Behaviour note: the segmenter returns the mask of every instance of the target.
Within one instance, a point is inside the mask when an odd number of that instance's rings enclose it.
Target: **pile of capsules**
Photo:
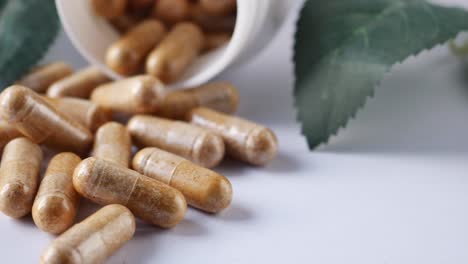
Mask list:
[[[105,58],[107,66],[117,73],[123,76],[132,76],[138,74],[145,73],[156,77],[165,83],[172,83],[182,76],[187,69],[196,59],[199,55],[217,48],[229,42],[236,23],[236,0],[124,0],[92,0],[92,5],[97,15],[108,20],[122,35],[120,39],[108,48]]]
[[[274,159],[277,153],[277,138],[270,129],[233,115],[240,103],[237,88],[226,82],[215,82],[183,90],[170,90],[158,79],[151,75],[140,75],[113,82],[95,67],[88,67],[73,74],[70,66],[59,61],[38,67],[14,85],[4,90],[0,95],[0,147],[3,151],[0,167],[0,211],[13,218],[22,218],[31,212],[34,223],[44,231],[60,235],[42,254],[40,263],[101,263],[132,237],[135,231],[135,216],[151,224],[165,228],[176,226],[184,217],[188,205],[209,213],[217,213],[229,206],[232,199],[232,186],[227,178],[210,169],[218,165],[226,155],[252,165],[262,166]],[[80,197],[105,206],[81,222],[73,225]],[[45,150],[54,153],[40,182],[41,166]],[[132,148],[139,150],[132,158]]]

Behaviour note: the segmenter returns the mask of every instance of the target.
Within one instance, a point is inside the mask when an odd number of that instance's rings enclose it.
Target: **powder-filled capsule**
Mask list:
[[[201,51],[204,45],[204,35],[200,28],[195,24],[187,22],[183,22],[175,25],[164,40],[149,54],[146,63],[146,72],[160,79],[166,83],[171,83],[178,79],[184,72],[195,60]]]
[[[236,11],[236,0],[200,0],[200,6],[207,12],[211,14],[220,16],[230,14]]]
[[[96,15],[106,18],[112,19],[120,16],[124,14],[126,9],[127,4],[127,0],[91,0],[92,7]]]
[[[231,84],[227,82],[213,82],[189,89],[175,91],[167,93],[161,100],[156,113],[159,116],[180,120],[185,119],[187,114],[193,109],[199,107],[205,107],[231,114],[237,111],[239,103],[239,94],[237,89]]]
[[[91,131],[95,131],[103,124],[111,120],[112,116],[112,112],[107,110],[88,100],[66,97],[57,98],[53,98],[43,97],[48,103],[54,107],[59,111],[86,127]]]
[[[231,33],[223,32],[218,33],[214,32],[216,33],[210,33],[205,35],[205,44],[203,48],[203,52],[209,52],[219,48],[225,45],[230,42],[231,38]]]
[[[89,98],[90,95],[95,88],[100,85],[111,81],[110,78],[100,71],[97,67],[91,66],[75,73],[56,82],[51,85],[47,91],[47,96],[52,98],[59,97],[68,97]]]
[[[159,100],[165,92],[165,88],[164,84],[154,77],[147,75],[142,75],[99,86],[91,95],[91,101],[104,108],[112,111],[132,114],[143,113],[151,113],[157,110]]]
[[[188,159],[204,167],[211,168],[219,164],[223,157],[225,152],[224,145],[222,138],[210,131],[187,123],[183,122],[148,116],[135,116],[129,121],[127,126],[136,144],[146,147],[157,147]]]
[[[53,157],[50,161],[44,177],[41,183],[32,208],[32,216],[35,223],[41,230],[55,234],[60,234],[73,225],[77,210],[79,199],[79,195],[74,189],[72,180],[74,168],[82,161],[78,156],[72,153],[60,153]]]
[[[153,9],[153,16],[159,19],[168,24],[173,24],[188,20],[191,15],[191,5],[190,0],[158,0]]]
[[[152,7],[156,1],[154,0],[132,0],[129,2],[130,8],[133,11],[146,11]]]
[[[110,22],[114,27],[116,29],[121,33],[126,33],[140,23],[143,19],[138,16],[137,16],[130,14],[126,14],[124,15],[110,20]]]
[[[133,168],[142,174],[163,182],[177,189],[183,193],[189,205],[211,213],[216,213],[228,207],[232,199],[232,188],[231,184],[227,178],[211,170],[206,169],[195,164],[183,158],[168,152],[155,148],[145,148],[137,153],[133,160]]]
[[[52,242],[52,243],[43,253],[40,259],[40,264],[59,264],[63,263],[72,264],[81,264],[102,263],[115,252],[133,237],[136,227],[134,215],[124,206],[113,204],[104,207],[81,222],[72,227]]]
[[[235,28],[237,18],[235,14],[231,15],[224,15],[220,16],[211,14],[199,5],[195,5],[192,9],[191,14],[193,21],[199,25],[205,32],[233,32]]]
[[[31,212],[34,199],[39,181],[39,176],[43,154],[39,146],[33,143],[28,138],[18,138],[9,142],[5,147],[0,167],[0,210],[5,214],[14,218],[20,218]]]
[[[42,143],[54,148],[82,153],[88,149],[91,145],[93,137],[89,130],[76,121],[73,120],[64,114],[58,111],[32,90],[22,86],[14,85],[3,91],[0,95],[0,113],[6,121],[13,125],[24,135],[30,139],[35,143]]]
[[[111,162],[91,157],[81,162],[75,170],[73,180],[74,187],[81,195],[99,204],[120,204],[125,206],[131,210],[136,216],[148,222],[158,226],[167,228],[172,227],[179,223],[183,218],[185,214],[187,205],[184,196],[177,190],[165,184],[143,175],[137,172]]]
[[[22,134],[12,125],[5,121],[1,119],[0,120],[0,154],[5,145],[12,140],[19,137],[22,137]]]
[[[122,166],[127,167],[129,166],[130,160],[132,143],[130,134],[125,126],[120,124],[116,122],[109,122],[100,127],[96,132],[94,145],[93,152],[93,156],[99,159],[103,159],[109,161],[114,162]]]
[[[277,139],[275,135],[270,129],[244,119],[228,115],[206,108],[198,108],[193,110],[189,116],[191,123],[215,132],[222,137],[225,143],[227,154],[233,157],[254,165],[265,165],[275,158],[277,154]]]
[[[106,64],[114,71],[122,75],[132,75],[137,73],[143,69],[145,58],[157,44],[161,42],[166,34],[166,27],[160,22],[151,18],[151,20],[146,20],[137,25],[125,34],[122,38],[112,45],[109,48],[106,54]]]
[[[74,70],[68,64],[61,62],[55,62],[36,67],[29,73],[16,83],[19,85],[25,86],[33,90],[38,93],[45,93],[50,85],[72,74]]]

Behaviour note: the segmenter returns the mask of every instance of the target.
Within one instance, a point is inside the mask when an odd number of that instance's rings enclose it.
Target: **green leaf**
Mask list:
[[[305,5],[298,23],[294,55],[296,80],[295,85],[295,103],[298,110],[298,118],[302,125],[302,131],[305,135],[311,149],[325,142],[341,128],[345,127],[348,122],[365,103],[368,97],[373,96],[374,88],[395,63],[401,62],[410,56],[445,42],[454,37],[459,32],[468,28],[468,12],[461,9],[441,7],[421,0],[308,0]]]
[[[53,0],[0,0],[0,91],[17,80],[41,59],[54,39],[58,32],[60,25]]]

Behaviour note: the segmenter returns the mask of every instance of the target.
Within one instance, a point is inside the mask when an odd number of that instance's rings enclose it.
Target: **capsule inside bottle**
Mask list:
[[[229,206],[232,199],[232,188],[231,184],[227,178],[213,171],[206,169],[195,164],[178,156],[156,148],[145,148],[137,153],[133,160],[133,168],[139,172],[145,175],[165,183],[181,191],[187,200],[188,204],[199,209],[212,213],[217,213]]]
[[[120,205],[113,204],[104,207],[81,222],[72,227],[52,242],[52,243],[43,253],[40,259],[40,263],[44,264],[67,263],[73,264],[102,263],[115,252],[133,237],[136,228],[134,215],[128,209]]]

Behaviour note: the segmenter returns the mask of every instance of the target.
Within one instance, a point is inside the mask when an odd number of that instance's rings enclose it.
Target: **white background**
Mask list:
[[[349,126],[328,145],[315,152],[309,152],[295,119],[292,97],[292,65],[290,61],[294,17],[268,49],[248,65],[218,77],[234,82],[241,90],[242,106],[239,114],[270,126],[277,132],[281,145],[279,158],[266,168],[252,168],[236,162],[227,162],[219,169],[232,180],[235,195],[232,207],[217,216],[209,215],[190,209],[185,220],[173,230],[164,230],[140,224],[134,239],[111,258],[110,263],[226,263],[309,263],[332,264],[456,264],[468,262],[468,60],[464,62],[451,55],[446,47],[441,47],[398,65],[377,90],[376,96]],[[22,220],[13,220],[0,215],[0,250],[3,263],[35,263],[53,237],[38,230],[29,216]],[[86,65],[62,33],[47,58],[67,60],[79,67]],[[84,202],[81,219],[95,208]],[[439,0],[446,3],[458,3],[468,7],[466,0]]]

